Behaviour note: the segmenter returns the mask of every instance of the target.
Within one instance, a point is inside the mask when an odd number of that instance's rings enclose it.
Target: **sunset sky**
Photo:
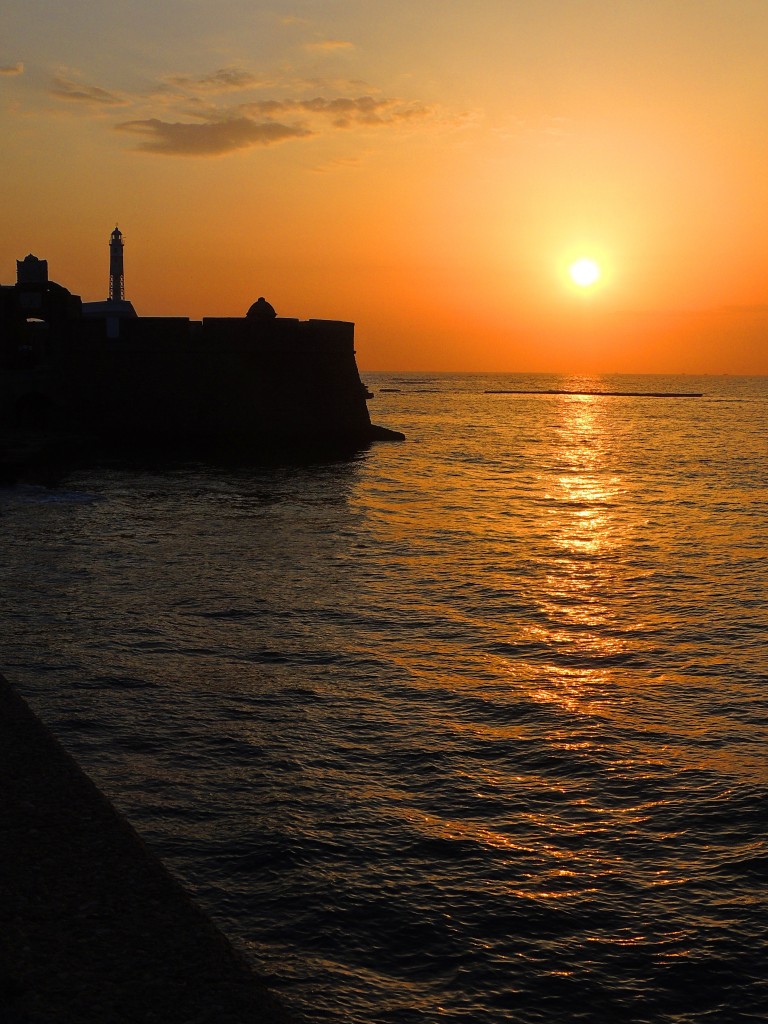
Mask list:
[[[90,301],[107,297],[109,235],[116,222],[125,234],[126,295],[144,315],[242,315],[257,296],[265,294],[281,315],[355,320],[359,365],[364,369],[768,373],[768,2],[764,0],[471,0],[125,0],[118,4],[81,0],[4,0],[0,36],[0,104],[3,143],[0,283],[14,283],[15,261],[30,252],[49,261],[50,276]],[[584,288],[573,282],[567,268],[581,256],[597,261],[602,277]]]

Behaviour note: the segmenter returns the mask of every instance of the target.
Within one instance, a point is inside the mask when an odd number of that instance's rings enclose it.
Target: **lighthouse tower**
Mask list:
[[[116,226],[110,237],[110,262],[109,295],[106,301],[82,302],[82,315],[84,319],[103,320],[105,329],[105,334],[108,339],[118,339],[122,336],[121,323],[126,320],[136,319],[137,315],[132,303],[124,299],[123,244],[121,232]]]
[[[125,297],[124,290],[123,245],[122,234],[117,225],[110,236],[110,257],[109,302],[116,302],[123,301]]]

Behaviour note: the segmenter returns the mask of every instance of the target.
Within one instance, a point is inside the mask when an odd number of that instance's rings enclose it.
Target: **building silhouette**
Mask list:
[[[48,263],[31,254],[17,263],[17,283],[0,286],[0,427],[44,426],[60,433],[157,442],[168,439],[254,444],[296,444],[303,448],[327,444],[358,447],[378,439],[401,439],[403,435],[371,424],[366,401],[370,394],[361,381],[355,358],[353,322],[279,317],[263,296],[250,306],[246,316],[202,318],[138,316],[131,302],[125,299],[122,232],[116,227],[110,237],[109,298],[100,302],[86,302],[48,277]]]

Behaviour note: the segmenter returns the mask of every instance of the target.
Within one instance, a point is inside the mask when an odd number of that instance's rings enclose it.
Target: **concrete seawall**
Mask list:
[[[0,674],[0,988],[0,1021],[7,1024],[218,1024],[291,1024],[289,1015],[131,828]]]

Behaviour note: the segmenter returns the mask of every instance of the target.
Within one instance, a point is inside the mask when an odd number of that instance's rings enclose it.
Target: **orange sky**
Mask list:
[[[768,2],[758,0],[394,0],[384,4],[331,0],[261,3],[245,0],[102,3],[6,0],[0,42],[0,113],[4,143],[0,282],[14,281],[15,261],[30,252],[49,260],[50,275],[88,300],[106,297],[109,232],[118,221],[126,240],[126,294],[146,315],[241,315],[263,293],[283,315],[354,319],[362,369],[414,369],[768,373]],[[568,277],[568,264],[583,254],[598,260],[604,275],[592,289],[577,289]]]

